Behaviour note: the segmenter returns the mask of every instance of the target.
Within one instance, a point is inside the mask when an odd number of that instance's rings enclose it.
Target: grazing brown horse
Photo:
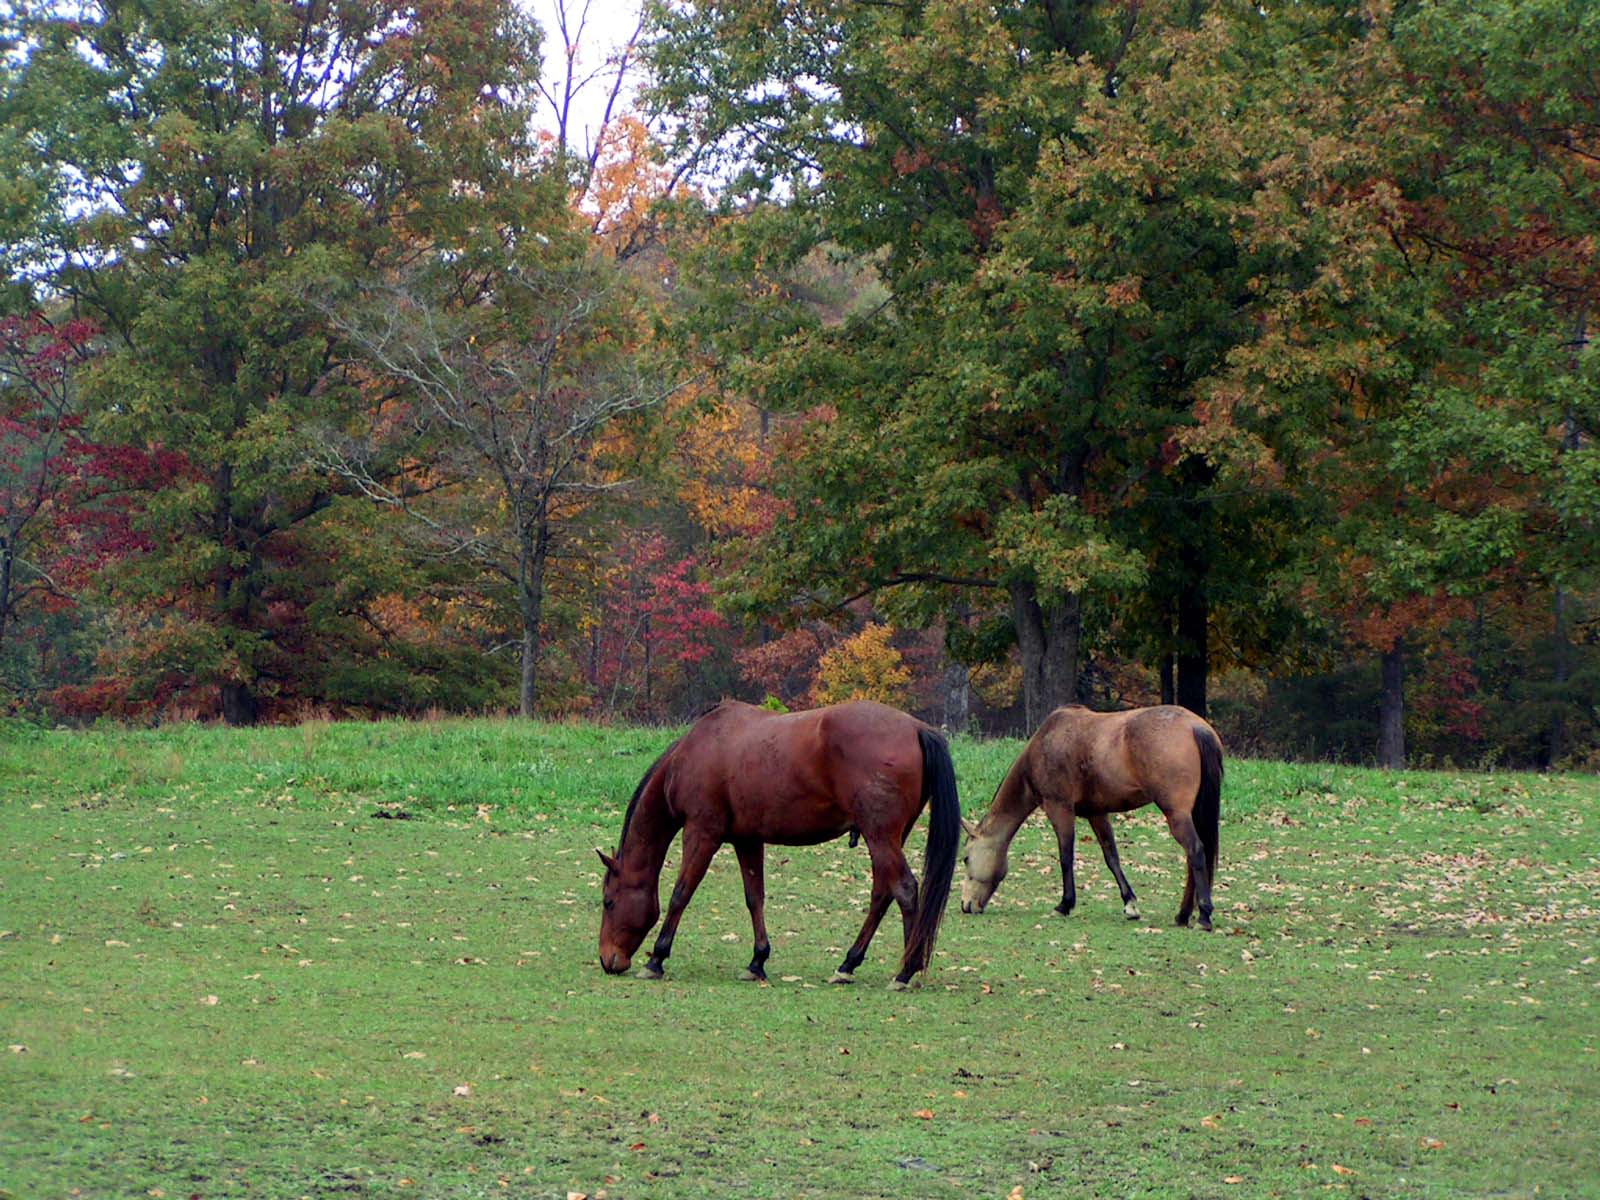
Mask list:
[[[1211,886],[1217,862],[1223,756],[1219,737],[1206,721],[1181,706],[1161,706],[1100,714],[1074,704],[1054,711],[1046,718],[999,786],[989,811],[979,824],[963,823],[969,835],[962,912],[981,913],[1007,872],[1007,849],[1025,818],[1042,804],[1057,836],[1063,875],[1063,896],[1055,911],[1068,916],[1075,905],[1074,856],[1075,818],[1081,815],[1089,822],[1120,892],[1128,919],[1139,919],[1134,892],[1122,870],[1108,815],[1155,803],[1187,858],[1187,883],[1175,923],[1186,926],[1198,900],[1200,928],[1212,929]]]
[[[754,955],[742,978],[763,981],[770,947],[764,921],[764,845],[811,845],[857,832],[866,842],[872,865],[872,897],[864,924],[831,982],[850,983],[891,900],[898,902],[904,922],[904,949],[894,987],[905,987],[916,972],[927,967],[949,893],[960,836],[960,812],[953,766],[945,740],[927,725],[888,706],[862,701],[791,714],[726,700],[702,717],[647,770],[627,808],[615,857],[598,851],[605,869],[599,951],[606,972],[623,973],[659,914],[659,878],[668,846],[681,828],[683,839],[680,873],[644,975],[660,979],[682,914],[720,845],[731,842],[738,856],[754,932]],[[920,891],[902,849],[924,803],[931,807],[924,876]]]

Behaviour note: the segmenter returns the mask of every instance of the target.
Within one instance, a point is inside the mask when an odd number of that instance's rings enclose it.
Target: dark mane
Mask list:
[[[666,757],[678,744],[683,738],[678,738],[666,748],[643,774],[626,808],[616,851],[620,854],[626,845],[629,828],[639,801],[647,785]]]

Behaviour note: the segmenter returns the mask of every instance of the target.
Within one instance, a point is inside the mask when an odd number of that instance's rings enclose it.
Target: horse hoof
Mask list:
[[[1065,918],[1071,915],[1073,908],[1069,906],[1065,906],[1058,904],[1052,909],[1055,913]]]
[[[747,968],[740,972],[738,978],[742,981],[763,983],[767,982],[767,978],[764,973],[751,970]]]
[[[1124,905],[1124,913],[1127,920],[1132,921],[1136,921],[1141,919],[1141,915],[1135,903],[1131,901]]]
[[[830,978],[828,982],[832,984],[845,985],[852,984],[856,981],[853,973],[842,970],[836,970]]]
[[[653,969],[648,966],[645,966],[638,969],[635,975],[638,979],[653,981],[658,981],[663,979],[665,973],[659,968]]]
[[[911,986],[910,982],[896,978],[890,981],[887,988],[892,991],[903,991],[908,990]]]
[[[1199,929],[1205,932],[1211,932],[1213,928],[1212,920],[1202,917],[1199,922]]]

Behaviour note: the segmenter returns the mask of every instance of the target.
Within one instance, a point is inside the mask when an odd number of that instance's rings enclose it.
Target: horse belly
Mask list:
[[[1096,788],[1077,807],[1078,815],[1108,815],[1124,813],[1142,807],[1152,801],[1140,788],[1122,791],[1110,791]]]
[[[732,823],[735,836],[757,838],[765,843],[787,845],[812,845],[832,840],[848,832],[852,825],[849,815],[833,803],[817,796],[800,792],[786,795],[762,797],[759,803],[741,804],[734,798]]]

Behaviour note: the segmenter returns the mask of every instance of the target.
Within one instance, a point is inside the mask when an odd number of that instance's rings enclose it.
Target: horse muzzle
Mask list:
[[[600,965],[607,974],[616,975],[625,973],[631,965],[631,956],[618,952],[613,951],[600,953]]]

